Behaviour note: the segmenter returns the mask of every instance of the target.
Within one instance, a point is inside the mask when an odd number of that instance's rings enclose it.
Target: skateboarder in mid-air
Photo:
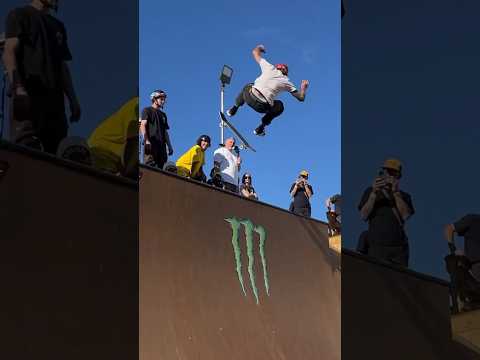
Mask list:
[[[257,112],[266,114],[261,119],[262,123],[254,130],[254,134],[260,136],[265,136],[265,127],[270,125],[271,121],[282,113],[284,109],[283,103],[279,100],[274,100],[281,91],[287,91],[300,101],[304,101],[307,89],[309,84],[308,80],[302,80],[299,92],[291,82],[288,77],[288,66],[285,64],[278,64],[274,66],[262,57],[262,53],[266,53],[263,45],[257,45],[252,52],[253,56],[261,68],[261,75],[256,79],[254,83],[247,84],[236,98],[235,105],[227,111],[227,115],[231,117],[235,115],[239,107],[246,103]]]

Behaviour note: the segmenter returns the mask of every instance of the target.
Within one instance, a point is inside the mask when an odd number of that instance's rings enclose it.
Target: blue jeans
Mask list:
[[[144,164],[144,138],[143,134],[139,133],[139,160],[140,164]]]

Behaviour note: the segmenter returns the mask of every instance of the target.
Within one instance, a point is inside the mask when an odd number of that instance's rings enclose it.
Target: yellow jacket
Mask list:
[[[177,169],[177,173],[182,176],[194,178],[198,176],[202,167],[205,162],[205,156],[204,152],[199,145],[196,145],[191,148],[178,159],[176,163]]]
[[[91,149],[94,156],[94,161],[97,168],[117,172],[123,161],[125,146],[128,139],[138,136],[138,117],[139,97],[134,97],[121,106],[118,110],[104,120],[93,132],[88,140],[88,144]]]

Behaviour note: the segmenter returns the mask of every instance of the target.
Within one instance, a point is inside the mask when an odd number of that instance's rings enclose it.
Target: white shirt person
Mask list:
[[[225,140],[225,144],[214,152],[214,162],[215,166],[219,169],[225,189],[233,192],[238,193],[239,174],[241,159],[239,155],[235,150],[235,141],[232,137]]]

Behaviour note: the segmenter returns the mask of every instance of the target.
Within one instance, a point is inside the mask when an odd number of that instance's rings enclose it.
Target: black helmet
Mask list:
[[[211,138],[207,135],[201,135],[197,140],[196,144],[200,146],[201,142],[204,141],[209,142],[207,143],[211,144]]]

